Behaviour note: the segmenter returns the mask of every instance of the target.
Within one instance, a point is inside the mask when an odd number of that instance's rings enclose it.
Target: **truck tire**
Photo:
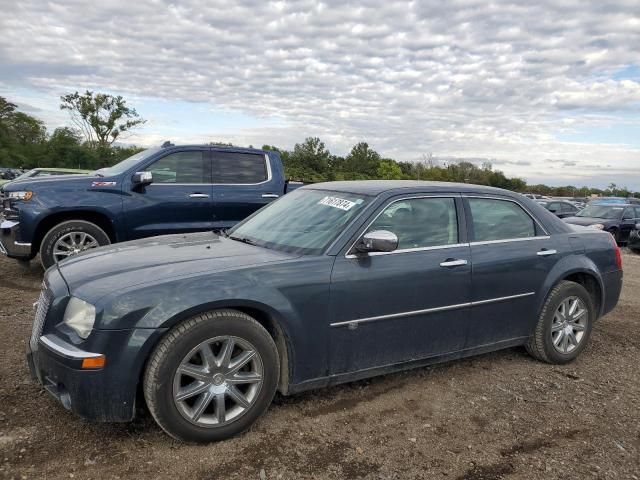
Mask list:
[[[540,314],[539,320],[533,334],[526,345],[527,351],[534,357],[545,362],[555,364],[563,364],[568,363],[576,359],[586,346],[590,337],[593,324],[596,318],[596,313],[592,298],[584,287],[577,283],[569,281],[562,281],[552,289],[547,298]]]
[[[93,223],[82,220],[69,220],[61,223],[55,226],[47,232],[42,241],[40,248],[40,254],[41,262],[45,270],[59,261],[87,250],[110,244],[109,236],[99,227]]]
[[[149,358],[143,380],[144,395],[149,411],[162,429],[172,437],[181,441],[203,443],[223,440],[247,430],[268,408],[276,391],[279,377],[279,357],[275,343],[264,327],[251,317],[239,311],[226,309],[206,313],[190,318],[173,327],[159,343]]]

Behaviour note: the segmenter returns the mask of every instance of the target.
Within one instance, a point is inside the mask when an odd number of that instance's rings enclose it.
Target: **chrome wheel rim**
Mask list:
[[[551,332],[552,342],[555,350],[563,354],[568,354],[575,350],[581,343],[586,330],[588,320],[588,312],[584,303],[579,297],[571,296],[562,301],[555,313],[551,327]]]
[[[202,427],[212,428],[231,423],[246,413],[256,401],[263,383],[264,370],[262,360],[256,348],[246,340],[232,336],[220,336],[204,341],[194,348],[184,357],[176,371],[173,383],[173,397],[174,403],[181,415],[189,422]]]
[[[53,249],[53,256],[55,261],[58,262],[64,259],[90,249],[96,248],[100,246],[96,239],[90,234],[83,232],[69,232],[58,239],[55,243]]]

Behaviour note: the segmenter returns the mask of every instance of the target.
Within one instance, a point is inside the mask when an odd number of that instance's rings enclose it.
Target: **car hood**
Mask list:
[[[2,186],[4,191],[14,191],[26,189],[34,190],[53,187],[58,184],[69,184],[83,186],[91,186],[92,181],[105,181],[104,177],[87,174],[71,174],[67,175],[62,175],[35,177],[9,181]]]
[[[114,291],[136,285],[145,284],[182,276],[189,276],[204,272],[208,274],[255,265],[281,261],[294,258],[295,256],[243,243],[220,236],[211,232],[204,233],[169,235],[121,243],[99,248],[68,259],[59,263],[58,267],[72,294],[89,301],[94,300]]]
[[[587,226],[595,224],[601,224],[606,225],[611,223],[615,223],[615,220],[599,218],[591,217],[577,217],[569,217],[562,219],[567,223],[577,225]]]

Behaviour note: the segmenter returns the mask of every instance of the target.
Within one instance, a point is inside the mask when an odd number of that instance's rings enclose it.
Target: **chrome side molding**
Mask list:
[[[336,327],[347,326],[350,328],[354,328],[361,324],[375,321],[393,319],[433,313],[470,307],[511,300],[535,295],[535,292],[529,292],[514,295],[476,301],[425,309],[378,316],[362,318],[353,320],[331,323],[329,327]]]

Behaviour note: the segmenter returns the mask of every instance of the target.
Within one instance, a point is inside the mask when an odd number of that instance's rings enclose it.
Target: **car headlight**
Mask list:
[[[71,297],[66,308],[62,322],[75,331],[81,338],[86,339],[91,331],[95,321],[95,307],[92,305],[76,297]]]
[[[604,225],[599,223],[598,224],[594,224],[590,226],[593,228],[597,228],[596,229],[602,230],[604,229]]]
[[[31,191],[15,191],[13,192],[8,192],[8,198],[13,199],[26,201],[30,200],[33,196],[33,192]]]

